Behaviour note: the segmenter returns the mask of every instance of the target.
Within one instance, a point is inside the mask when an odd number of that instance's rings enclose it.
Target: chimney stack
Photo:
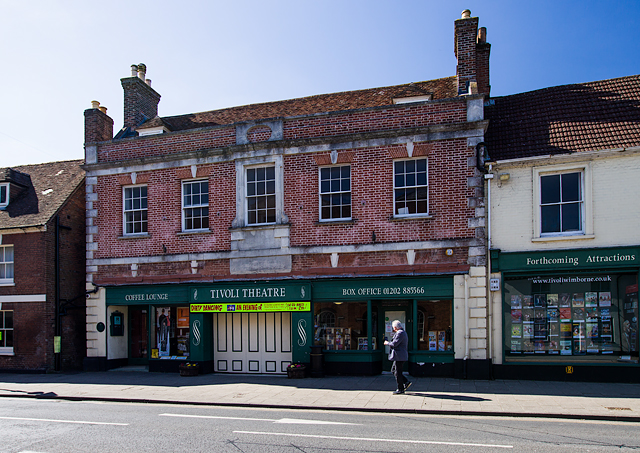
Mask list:
[[[84,111],[85,121],[85,144],[93,143],[111,140],[113,137],[113,120],[106,113],[107,109],[97,101],[91,101],[92,107]]]
[[[150,80],[146,79],[146,65],[142,63],[131,66],[131,77],[121,79],[122,86],[124,91],[124,128],[134,129],[146,121],[158,116],[158,105],[161,97],[150,85]]]
[[[478,28],[478,23],[479,19],[476,17],[471,17],[471,13],[469,9],[462,11],[461,18],[455,21],[454,47],[454,52],[458,62],[456,72],[458,83],[458,95],[470,94],[471,82],[476,82],[478,92],[490,96],[489,67],[490,44],[486,42],[486,27]]]

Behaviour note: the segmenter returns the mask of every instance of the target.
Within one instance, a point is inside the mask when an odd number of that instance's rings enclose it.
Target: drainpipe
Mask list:
[[[465,273],[464,278],[464,294],[465,300],[464,304],[465,320],[465,345],[464,368],[464,379],[468,378],[467,377],[467,360],[468,362],[470,348],[469,343],[470,336],[469,331],[469,298],[468,283],[469,275]]]
[[[486,208],[487,216],[487,269],[488,278],[491,279],[491,260],[490,251],[492,247],[491,237],[491,181],[495,176],[491,173],[493,164],[489,164],[488,173],[483,176],[487,182],[487,204]],[[492,293],[489,286],[487,286],[487,299],[488,321],[489,330],[488,341],[489,358],[492,362],[493,351],[492,349],[494,328],[493,327],[493,317],[492,308],[493,300]]]
[[[61,308],[60,287],[60,229],[72,230],[71,228],[66,226],[60,225],[60,220],[59,215],[56,215],[55,232],[55,332],[54,343],[55,345],[55,337],[58,337],[61,343],[61,319],[60,312]],[[54,345],[54,370],[57,371],[61,371],[61,352],[56,353]]]

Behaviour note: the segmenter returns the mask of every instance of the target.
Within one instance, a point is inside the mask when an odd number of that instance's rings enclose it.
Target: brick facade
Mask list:
[[[48,372],[56,369],[65,370],[80,369],[86,352],[85,329],[86,314],[85,310],[84,271],[85,249],[85,196],[83,175],[76,161],[75,168],[77,176],[73,179],[65,179],[59,184],[71,186],[72,193],[66,198],[62,197],[55,213],[43,225],[30,227],[24,232],[17,228],[4,228],[0,230],[3,245],[12,245],[14,254],[14,285],[0,286],[0,301],[2,310],[13,310],[13,354],[0,354],[0,371],[15,371]],[[59,279],[61,352],[58,365],[54,351],[54,337],[56,333],[56,219],[59,218]],[[44,168],[46,174],[64,174],[72,166],[67,163],[53,163],[34,166],[19,167],[21,171],[29,172],[35,167],[34,174]],[[39,182],[46,181],[47,187],[51,187],[52,181],[32,175],[36,191],[43,192]],[[22,201],[18,197],[14,202],[18,204]]]
[[[332,276],[441,275],[466,274],[472,268],[482,269],[486,262],[483,185],[481,172],[476,168],[476,145],[481,142],[487,125],[482,115],[483,92],[457,94],[450,78],[429,82],[431,100],[393,105],[396,99],[419,88],[408,86],[381,88],[365,107],[359,99],[371,93],[346,93],[169,118],[154,118],[139,129],[165,127],[167,133],[87,142],[87,288],[128,284],[150,284],[266,278],[312,278]],[[419,158],[427,160],[428,192],[428,213],[405,217],[394,211],[394,162]],[[276,220],[273,225],[248,226],[245,216],[245,169],[258,164],[276,167]],[[351,218],[345,221],[320,220],[319,170],[324,166],[346,165],[350,165]],[[182,232],[182,180],[207,179],[209,186],[209,230],[191,233]],[[456,20],[456,54],[459,60],[458,79],[463,83],[477,80],[476,50],[477,18]],[[148,192],[148,234],[126,235],[123,224],[123,187],[144,184]],[[104,319],[104,293],[90,299],[87,322],[89,356],[105,355],[106,340],[95,331],[96,323]],[[137,125],[128,111],[146,111],[160,96],[151,96],[136,106],[130,86],[142,87],[140,78],[122,79],[125,92],[125,128]],[[192,128],[189,124],[224,115],[228,123]],[[488,51],[486,64],[483,86],[488,86]],[[477,358],[485,352],[478,347]]]

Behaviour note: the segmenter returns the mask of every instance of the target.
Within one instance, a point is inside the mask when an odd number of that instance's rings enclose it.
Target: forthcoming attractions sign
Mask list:
[[[492,250],[492,270],[554,270],[565,269],[569,270],[598,269],[617,267],[636,267],[640,265],[640,250],[636,247],[620,247],[622,248],[592,249],[581,249],[554,251],[532,252],[502,253]]]
[[[250,303],[228,304],[190,304],[190,312],[195,313],[213,312],[226,313],[233,312],[237,313],[260,312],[281,312],[304,311],[311,311],[311,306],[310,302],[292,302],[268,303]]]

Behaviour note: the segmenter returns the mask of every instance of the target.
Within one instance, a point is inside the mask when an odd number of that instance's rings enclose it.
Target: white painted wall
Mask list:
[[[107,335],[107,358],[108,360],[124,358],[128,358],[128,332],[129,328],[128,323],[129,319],[127,306],[109,306],[107,309],[107,318],[108,322],[106,331]],[[109,335],[110,327],[110,321],[111,313],[117,311],[123,313],[124,317],[124,336],[113,337]]]
[[[507,252],[538,251],[560,249],[566,249],[636,245],[640,243],[640,152],[626,152],[612,151],[597,153],[587,153],[538,161],[499,163],[494,169],[496,176],[491,183],[491,224],[492,248]],[[534,187],[534,169],[570,168],[573,166],[587,166],[590,170],[590,181],[586,181],[585,189],[590,182],[591,194],[591,208],[592,234],[590,238],[568,237],[558,240],[534,241]],[[499,173],[509,173],[510,177],[508,181],[500,183],[498,177]]]

